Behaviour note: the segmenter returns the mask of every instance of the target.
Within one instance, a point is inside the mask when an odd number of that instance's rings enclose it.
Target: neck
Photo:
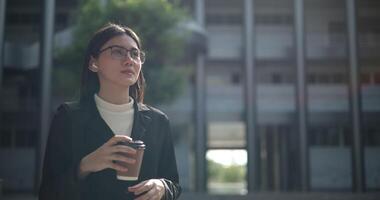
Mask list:
[[[98,96],[102,98],[104,100],[110,103],[115,104],[125,104],[129,102],[130,101],[129,94],[129,87],[125,88],[126,87],[119,87],[115,86],[107,85],[102,84],[98,93]]]

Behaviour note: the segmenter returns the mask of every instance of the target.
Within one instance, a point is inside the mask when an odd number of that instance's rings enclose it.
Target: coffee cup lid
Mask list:
[[[145,145],[143,141],[139,140],[135,140],[137,141],[131,141],[127,143],[127,145],[133,148],[137,149],[141,149],[145,148],[146,145]]]

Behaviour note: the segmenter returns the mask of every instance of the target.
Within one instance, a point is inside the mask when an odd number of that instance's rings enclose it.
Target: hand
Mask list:
[[[141,195],[139,194],[145,193],[134,200],[161,200],[165,193],[165,187],[162,181],[158,179],[151,179],[142,182],[136,185],[129,187],[128,186],[128,191],[131,192],[132,192],[136,195]]]
[[[86,176],[90,173],[100,171],[104,169],[109,168],[124,172],[128,170],[128,169],[114,162],[115,161],[119,161],[127,163],[133,163],[137,160],[124,156],[119,153],[135,154],[136,150],[130,147],[123,145],[116,145],[117,143],[122,142],[128,142],[133,140],[130,137],[122,135],[116,135],[110,139],[105,143],[97,149],[83,158],[80,163],[79,167],[78,172],[79,177],[82,178]]]

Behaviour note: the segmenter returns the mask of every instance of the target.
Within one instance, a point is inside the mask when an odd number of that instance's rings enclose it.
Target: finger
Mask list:
[[[114,162],[110,162],[109,166],[110,164],[109,168],[113,169],[117,171],[126,172],[128,171],[128,168],[125,167],[118,164]]]
[[[144,182],[140,182],[140,183],[133,186],[128,187],[128,190],[132,192],[136,191],[136,190],[144,185],[147,181],[142,181]]]
[[[125,135],[116,135],[110,139],[105,143],[110,146],[111,146],[115,145],[120,142],[128,142],[132,141],[132,138],[129,137]]]
[[[127,157],[123,155],[117,154],[112,154],[109,158],[110,160],[115,161],[119,161],[131,164],[133,164],[137,161],[135,159]]]
[[[148,181],[147,183],[140,187],[136,189],[137,190],[133,193],[136,195],[139,195],[145,192],[150,191],[153,187],[153,186],[151,183],[150,185]]]
[[[146,193],[140,196],[136,199],[134,200],[144,200],[157,199],[153,197],[157,196],[156,195],[156,191],[152,189],[153,190],[150,190]]]
[[[114,138],[120,138],[118,137],[122,138],[126,138],[128,141],[132,141],[132,138],[126,135],[115,135]]]
[[[120,153],[135,154],[136,152],[137,151],[133,148],[125,145],[114,145],[112,148],[111,152],[114,153]]]

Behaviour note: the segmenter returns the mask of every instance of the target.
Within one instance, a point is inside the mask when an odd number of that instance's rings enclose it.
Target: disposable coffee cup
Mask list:
[[[120,180],[129,181],[133,181],[138,179],[141,165],[145,148],[145,145],[143,141],[136,140],[138,141],[134,141],[118,143],[118,145],[125,145],[133,148],[136,150],[136,154],[131,154],[119,153],[135,160],[137,161],[132,164],[118,161],[117,162],[118,164],[123,166],[127,168],[129,170],[125,172],[119,171],[117,171],[117,179]]]

